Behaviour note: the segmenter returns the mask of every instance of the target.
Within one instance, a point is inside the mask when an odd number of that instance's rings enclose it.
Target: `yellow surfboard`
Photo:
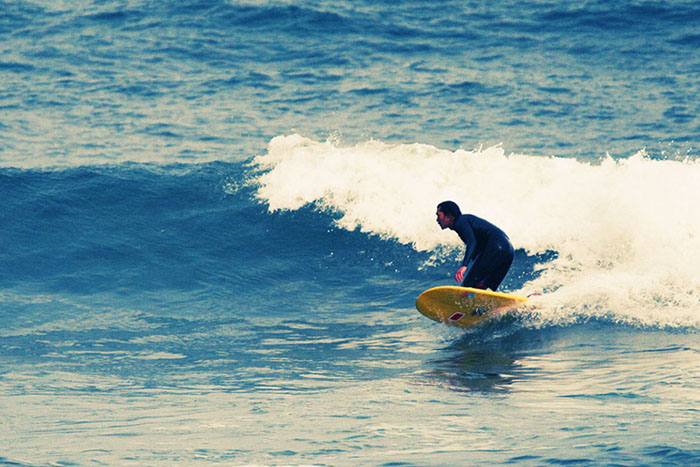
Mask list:
[[[443,286],[428,289],[420,295],[416,302],[417,309],[428,318],[457,327],[468,328],[475,326],[486,319],[514,309],[529,299],[525,297],[479,289],[452,286]]]

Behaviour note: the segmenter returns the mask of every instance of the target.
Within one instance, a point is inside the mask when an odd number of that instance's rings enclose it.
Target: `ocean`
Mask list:
[[[393,466],[492,465],[688,466],[700,464],[700,64],[699,3],[685,0],[553,1],[180,0],[0,0],[0,466],[353,465]],[[514,264],[499,290],[533,297],[519,310],[470,331],[427,320],[415,308],[415,299],[426,288],[452,284],[464,250],[457,236],[435,224],[435,205],[447,199],[503,228],[516,248]]]

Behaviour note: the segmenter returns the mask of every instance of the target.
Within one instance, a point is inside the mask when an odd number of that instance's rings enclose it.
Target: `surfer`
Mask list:
[[[466,245],[466,250],[462,264],[455,275],[457,282],[462,282],[462,286],[495,291],[506,275],[512,263],[514,256],[514,250],[507,235],[502,230],[485,220],[470,214],[462,214],[457,204],[451,201],[444,201],[437,206],[437,222],[443,230],[447,228],[455,231]],[[473,261],[471,268],[467,274],[468,265]]]

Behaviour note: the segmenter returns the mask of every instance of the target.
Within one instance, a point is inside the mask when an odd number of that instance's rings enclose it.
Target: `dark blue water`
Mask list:
[[[616,465],[694,465],[700,461],[698,397],[700,386],[700,255],[698,75],[698,6],[693,2],[389,2],[0,2],[0,464],[5,465]],[[517,313],[468,332],[433,323],[415,311],[415,297],[428,287],[451,284],[462,251],[457,236],[440,230],[434,220],[435,205],[447,198],[505,228],[516,247],[516,259],[502,289],[522,294],[542,293]]]

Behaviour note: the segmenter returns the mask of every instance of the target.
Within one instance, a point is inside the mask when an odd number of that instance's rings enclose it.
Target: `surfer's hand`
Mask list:
[[[466,271],[466,266],[463,266],[457,270],[455,277],[457,282],[462,282],[464,278],[464,274]]]

